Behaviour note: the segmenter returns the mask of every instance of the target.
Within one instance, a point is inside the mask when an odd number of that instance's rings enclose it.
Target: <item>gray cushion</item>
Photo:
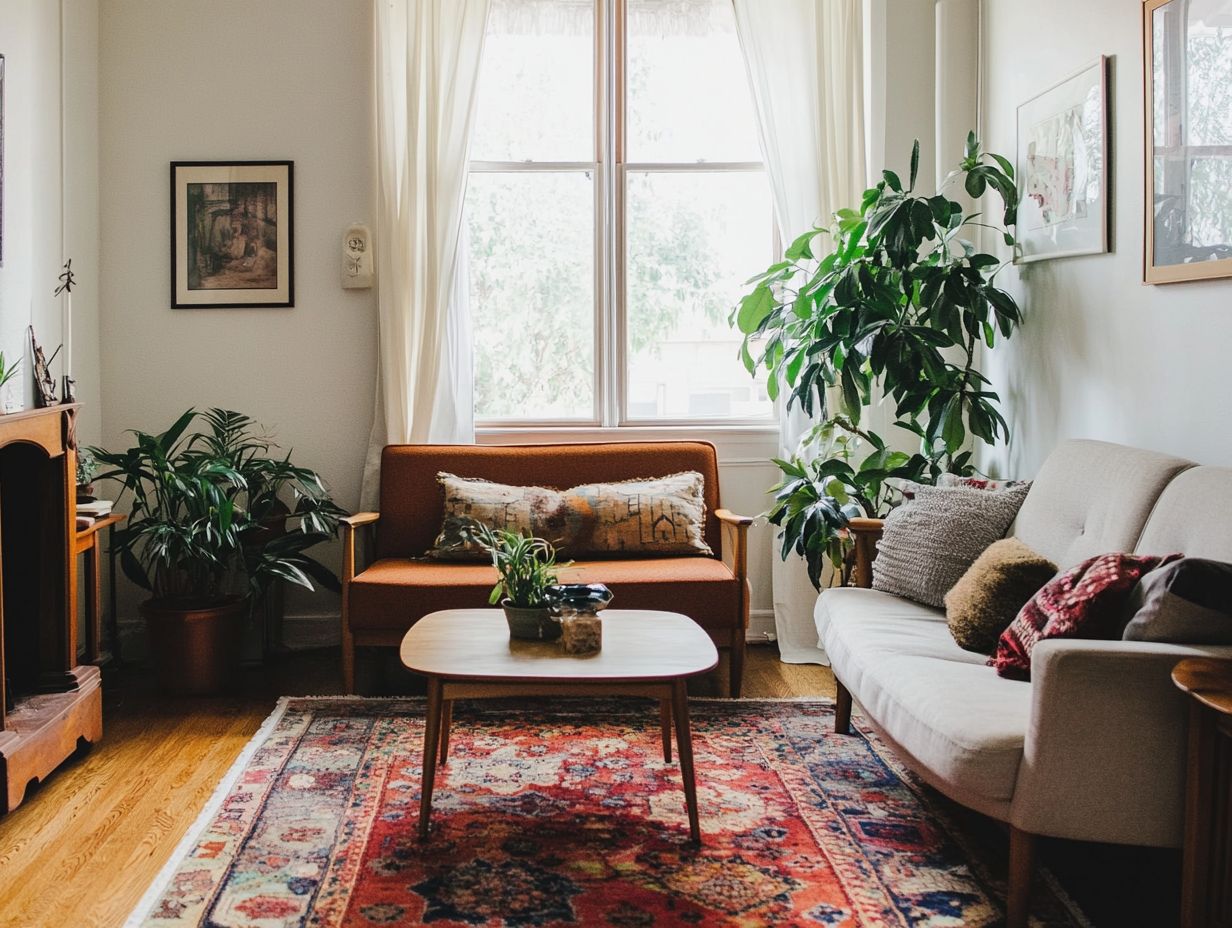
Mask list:
[[[822,592],[815,609],[816,626],[834,671],[871,717],[917,764],[935,775],[951,794],[988,813],[1005,815],[1003,805],[1013,796],[1031,711],[1031,684],[1001,679],[985,662],[985,656],[962,650],[951,637],[943,613],[871,589],[833,588]]]
[[[989,545],[1003,537],[1027,494],[1028,487],[1024,485],[1003,490],[991,491],[963,488],[918,487],[912,499],[887,516],[873,569],[873,589],[895,594],[934,607],[942,607],[945,595]]]
[[[1187,556],[1232,562],[1232,468],[1202,465],[1185,470],[1169,483],[1155,504],[1136,548],[1137,553],[1159,555],[1182,552]]]
[[[1130,598],[1130,619],[1122,635],[1125,640],[1194,644],[1223,645],[1232,644],[1232,564],[1198,558],[1184,558],[1151,572],[1137,585]]]
[[[1032,549],[1065,569],[1105,552],[1133,552],[1149,515],[1161,492],[1177,474],[1194,465],[1189,461],[1154,452],[1098,441],[1074,440],[1062,442],[1044,462],[1010,532]],[[1180,550],[1191,553],[1187,547],[1141,553],[1170,553]]]

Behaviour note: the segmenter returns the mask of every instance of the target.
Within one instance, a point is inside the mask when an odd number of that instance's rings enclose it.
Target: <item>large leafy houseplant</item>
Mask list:
[[[916,194],[920,143],[913,147],[907,184],[891,171],[864,193],[859,209],[839,209],[830,228],[813,228],[793,241],[780,260],[749,281],[752,288],[733,311],[733,321],[744,336],[741,357],[751,374],[764,367],[771,398],[785,395],[788,409],[795,405],[820,420],[801,445],[813,453],[775,461],[783,473],[767,518],[780,528],[784,560],[794,551],[806,559],[811,581],[818,587],[826,560],[842,568],[850,550],[848,526],[853,517],[881,517],[897,500],[897,480],[932,482],[942,473],[970,474],[973,470],[969,438],[991,443],[1010,434],[987,378],[976,368],[979,347],[1010,336],[1022,318],[1014,298],[994,283],[1006,260],[978,249],[972,240],[980,228],[993,231],[1012,251],[1018,202],[1013,166],[1003,156],[984,152],[973,133],[968,136],[964,158],[935,195]],[[861,423],[862,411],[879,398],[893,405],[895,428],[910,433],[919,450],[909,454]],[[945,193],[958,181],[977,202],[990,188],[1001,200],[1000,217],[985,220]],[[829,250],[817,252],[828,236]]]
[[[116,532],[115,544],[125,576],[160,600],[190,607],[213,604],[235,592],[237,577],[254,593],[260,593],[277,579],[314,589],[313,580],[330,589],[339,590],[338,579],[306,550],[335,536],[342,511],[333,501],[316,472],[290,464],[290,457],[272,457],[273,442],[257,434],[255,422],[239,413],[214,408],[202,414],[190,409],[159,435],[133,430],[136,444],[122,452],[88,449],[105,469],[97,478],[118,480],[132,499],[127,525]],[[284,515],[295,523],[295,531],[263,534],[274,515]],[[198,418],[206,428],[188,431]]]
[[[165,688],[183,692],[211,693],[225,686],[238,662],[240,619],[274,582],[282,580],[313,590],[314,582],[333,590],[341,588],[336,577],[307,550],[335,536],[342,511],[333,501],[318,474],[290,463],[290,456],[273,456],[274,445],[247,416],[217,408],[202,413],[190,408],[164,433],[132,432],[136,444],[122,452],[88,449],[105,469],[97,478],[121,482],[120,500],[131,496],[127,523],[115,533],[114,543],[125,576],[152,595],[140,608],[147,619],[156,665]]]

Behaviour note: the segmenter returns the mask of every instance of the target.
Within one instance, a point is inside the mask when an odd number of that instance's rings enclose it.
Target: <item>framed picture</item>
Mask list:
[[[240,161],[232,162],[172,162],[171,167],[171,303],[173,308],[212,307],[218,308],[289,307],[294,305],[293,213],[293,163],[289,161]]]
[[[1229,93],[1232,76],[1232,15],[1220,0],[1148,0],[1144,4],[1144,60],[1145,150],[1144,282],[1156,284],[1232,276],[1232,117],[1232,97]]]
[[[1016,264],[1055,258],[1108,252],[1108,215],[1107,80],[1108,58],[1103,57],[1019,106],[1017,113],[1017,167],[1020,189],[1017,233],[1022,246]]]

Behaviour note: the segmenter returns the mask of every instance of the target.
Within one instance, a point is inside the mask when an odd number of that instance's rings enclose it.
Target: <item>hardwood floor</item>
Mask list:
[[[283,694],[334,694],[342,691],[336,651],[300,652],[265,668],[246,672],[242,693],[224,698],[169,699],[156,693],[145,675],[136,670],[105,676],[104,741],[66,763],[44,784],[32,790],[17,811],[0,820],[0,927],[16,928],[118,928],[146,890],[240,752]],[[823,667],[780,664],[774,647],[750,647],[744,689],[749,697],[834,696],[833,676]],[[417,683],[384,665],[380,689],[395,692],[414,692]],[[714,674],[699,681],[698,695],[718,695],[720,678]]]
[[[0,928],[118,928],[165,863],[239,753],[283,694],[335,694],[342,691],[336,651],[298,652],[266,667],[247,671],[242,690],[234,696],[209,699],[167,698],[155,692],[148,677],[135,669],[105,676],[104,741],[66,763],[13,813],[0,819]],[[1175,925],[1179,908],[1179,854],[1168,851],[1043,840],[1039,856],[1097,925]],[[834,696],[834,678],[826,667],[781,664],[773,647],[750,647],[745,673],[745,694],[750,697]],[[371,692],[422,693],[420,681],[403,672],[392,655],[381,661],[370,655],[361,669],[361,685]],[[990,830],[984,846],[999,847],[998,824],[953,806],[967,828]],[[719,695],[725,667],[695,682],[695,696]]]

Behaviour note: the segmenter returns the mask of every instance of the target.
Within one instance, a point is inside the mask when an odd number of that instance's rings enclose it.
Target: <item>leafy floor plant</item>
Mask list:
[[[272,456],[274,446],[249,416],[214,408],[203,413],[191,408],[164,432],[154,434],[133,430],[135,445],[118,453],[95,447],[88,450],[105,470],[96,478],[118,480],[131,499],[128,523],[115,533],[115,543],[125,575],[161,603],[178,608],[205,608],[216,604],[245,584],[251,593],[261,594],[277,579],[314,589],[314,582],[338,591],[338,579],[306,551],[336,535],[339,517],[345,514],[333,501],[317,473],[290,463],[290,456]]]
[[[978,249],[973,241],[979,229],[991,230],[1013,251],[1018,199],[1013,167],[1002,155],[984,152],[973,132],[968,137],[963,160],[934,195],[917,194],[919,143],[912,150],[908,183],[891,170],[863,195],[859,209],[839,209],[830,227],[811,229],[792,242],[781,259],[748,282],[752,287],[733,311],[732,320],[744,337],[741,356],[750,374],[765,368],[769,394],[820,419],[801,446],[813,452],[774,462],[784,473],[767,518],[781,529],[783,559],[795,553],[805,558],[812,583],[819,587],[826,560],[841,568],[849,552],[847,526],[857,516],[880,517],[898,501],[897,480],[934,482],[942,472],[972,473],[971,439],[989,443],[1009,438],[1009,427],[998,408],[999,398],[976,366],[980,343],[990,348],[1022,322],[1019,306],[994,280],[1008,261]],[[894,427],[910,433],[920,449],[912,454],[893,449],[893,442],[862,425],[862,413],[877,399],[894,405]],[[1001,201],[1000,216],[987,222],[945,192],[958,182],[976,202],[992,189]],[[818,254],[818,246],[827,240],[833,247]]]

